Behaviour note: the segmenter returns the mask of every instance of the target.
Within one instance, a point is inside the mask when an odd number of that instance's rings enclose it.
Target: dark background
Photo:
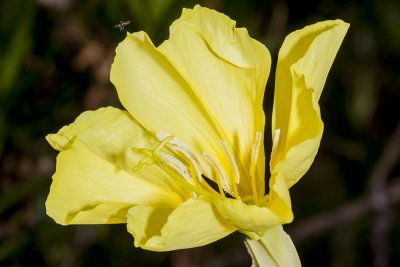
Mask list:
[[[241,27],[246,27],[253,37],[263,42],[271,51],[274,69],[279,48],[285,36],[292,31],[321,20],[340,18],[352,24],[331,70],[320,102],[325,131],[320,150],[312,168],[291,191],[295,220],[285,228],[296,244],[303,266],[400,266],[400,165],[399,161],[400,137],[400,0],[363,0],[263,1],[259,0],[223,1],[187,1],[169,0],[131,1],[17,0],[0,2],[0,266],[250,266],[250,259],[245,250],[242,235],[234,234],[206,247],[165,253],[156,253],[134,248],[132,237],[126,232],[125,225],[61,226],[45,215],[44,204],[54,171],[56,152],[46,143],[44,136],[71,122],[83,111],[109,105],[120,106],[115,90],[109,80],[109,70],[116,46],[126,35],[113,26],[121,20],[131,20],[126,30],[131,31],[146,30],[157,45],[167,38],[169,24],[179,17],[182,7],[192,7],[197,3],[216,9],[230,16]],[[266,89],[265,108],[269,134],[273,95],[274,77],[273,70]]]

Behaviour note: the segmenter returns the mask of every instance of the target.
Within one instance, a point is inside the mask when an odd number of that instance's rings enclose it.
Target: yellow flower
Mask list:
[[[235,231],[239,231],[256,240],[272,229],[279,236],[285,235],[280,225],[291,222],[293,218],[289,193],[289,188],[298,181],[309,168],[317,152],[323,130],[318,101],[330,67],[349,25],[339,20],[321,22],[292,33],[286,38],[280,50],[277,64],[272,125],[273,146],[270,163],[269,193],[265,193],[265,172],[263,95],[271,64],[270,54],[265,46],[250,37],[245,28],[235,28],[235,23],[226,16],[210,9],[197,6],[193,10],[184,9],[181,17],[171,25],[169,39],[156,48],[145,32],[130,33],[118,47],[111,71],[111,80],[126,111],[110,107],[83,113],[71,124],[62,128],[58,133],[46,136],[49,143],[60,152],[57,158],[57,165],[46,206],[48,215],[61,224],[85,224],[126,223],[128,231],[134,236],[136,246],[155,251],[165,251],[205,245],[224,237]],[[250,250],[255,246],[249,241]]]

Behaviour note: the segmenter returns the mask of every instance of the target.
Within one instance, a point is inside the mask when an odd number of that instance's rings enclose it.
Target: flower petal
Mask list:
[[[278,141],[270,163],[271,173],[280,173],[285,178],[288,188],[298,181],[311,165],[317,152],[323,132],[323,123],[321,119],[318,102],[330,68],[347,30],[349,25],[340,20],[334,20],[317,23],[294,32],[287,36],[280,50],[277,67],[272,129],[274,134],[278,128],[280,132]]]
[[[212,204],[201,199],[190,199],[180,205],[175,209],[163,209],[147,206],[137,206],[130,209],[128,213],[128,231],[135,237],[135,246],[154,251],[166,251],[196,247],[208,244],[224,237],[237,230],[233,225],[225,221],[216,211]]]
[[[207,151],[211,153],[220,150],[219,138],[199,102],[192,94],[188,85],[170,63],[154,46],[145,32],[140,32],[132,34],[128,34],[127,38],[117,46],[115,59],[111,69],[110,77],[117,90],[120,99],[125,108],[148,130],[154,134],[161,132],[171,134],[183,141],[197,155],[201,155],[202,152]]]
[[[246,239],[246,244],[253,261],[253,266],[262,266],[277,267],[281,266],[290,267],[297,267],[301,266],[300,260],[295,247],[289,235],[287,235],[281,226],[277,226],[268,230],[260,240],[256,240]]]
[[[178,194],[146,181],[146,177],[155,174],[151,171],[155,166],[145,167],[136,174],[138,175],[132,175],[100,157],[77,139],[69,149],[61,152],[57,158],[56,172],[53,177],[53,181],[50,190],[46,203],[47,214],[60,224],[86,224],[117,223],[126,222],[126,214],[129,208],[135,205],[151,205],[155,207],[174,207],[180,204],[182,200]]]
[[[193,10],[184,8],[181,18],[175,21],[170,28],[170,38],[158,48],[169,60],[187,82],[193,92],[200,101],[218,129],[220,138],[228,142],[232,151],[238,158],[238,164],[241,165],[242,175],[248,176],[248,171],[250,167],[251,150],[257,131],[263,132],[265,118],[262,106],[265,85],[269,74],[271,61],[268,49],[263,45],[249,36],[245,28],[235,28],[235,21],[224,15],[208,8],[203,8],[197,5]],[[260,151],[261,155],[265,151]],[[264,178],[264,173],[260,174]]]
[[[165,131],[184,141],[197,155],[206,152],[213,154],[220,162],[224,170],[231,170],[230,177],[234,171],[220,142],[225,140],[235,156],[243,176],[247,176],[250,164],[251,147],[254,141],[256,131],[264,131],[264,114],[262,108],[263,93],[270,66],[270,58],[268,50],[261,44],[249,37],[245,29],[234,29],[234,22],[225,16],[214,11],[196,6],[194,10],[184,10],[182,17],[173,24],[169,41],[164,42],[159,48],[155,48],[146,34],[142,32],[129,35],[117,48],[117,54],[111,70],[111,80],[116,87],[122,104],[144,127],[152,132]],[[243,193],[250,193],[250,183],[244,178]],[[263,177],[263,168],[259,168],[260,177]],[[218,42],[215,38],[223,41],[223,45]]]

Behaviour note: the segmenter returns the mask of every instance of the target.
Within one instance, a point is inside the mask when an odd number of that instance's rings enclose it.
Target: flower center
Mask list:
[[[209,178],[205,176],[198,159],[185,143],[170,134],[162,132],[157,132],[156,137],[161,143],[153,150],[133,148],[132,151],[142,154],[143,158],[136,165],[133,170],[137,170],[146,165],[156,164],[168,174],[173,177],[175,177],[178,182],[182,183],[192,191],[194,197],[201,195],[205,196],[209,195],[226,197],[226,193],[238,200],[242,200],[239,194],[238,188],[241,178],[240,172],[234,155],[227,142],[223,140],[220,142],[223,150],[228,160],[233,175],[229,176],[219,160],[212,154],[208,152],[202,152],[201,156],[215,175],[213,181],[218,185],[218,192],[214,189],[210,185],[204,177]],[[261,132],[256,132],[255,140],[252,147],[250,170],[250,175],[252,191],[252,200],[255,204],[259,204],[260,202],[257,192],[256,179],[256,169],[263,136]]]

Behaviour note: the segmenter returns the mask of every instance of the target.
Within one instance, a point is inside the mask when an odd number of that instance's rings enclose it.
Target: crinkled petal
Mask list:
[[[53,146],[53,148],[59,151],[65,150],[70,148],[76,138],[80,139],[83,142],[91,149],[106,159],[111,161],[115,156],[124,154],[127,148],[131,148],[135,145],[139,147],[155,146],[159,143],[135,121],[128,112],[112,107],[106,107],[91,111],[86,111],[79,115],[74,122],[60,129],[58,133],[46,136],[47,141]]]
[[[340,20],[320,22],[294,32],[287,36],[280,50],[277,67],[272,129],[274,134],[276,129],[280,129],[279,140],[270,163],[271,173],[278,173],[283,176],[289,187],[298,181],[311,165],[318,150],[323,130],[323,123],[321,119],[318,101],[320,96],[330,68],[345,35],[349,25]]]
[[[46,203],[47,214],[60,224],[86,224],[119,223],[126,222],[126,214],[129,208],[135,205],[150,205],[156,207],[174,207],[180,204],[182,200],[179,194],[164,188],[158,186],[146,180],[146,177],[155,174],[151,170],[151,166],[142,168],[135,176],[129,173],[100,157],[77,139],[69,149],[62,151],[57,158],[57,165],[48,197]]]
[[[50,134],[46,136],[47,141],[56,149],[60,151],[70,149],[76,140],[84,143],[87,148],[105,160],[128,172],[133,174],[133,169],[143,156],[142,154],[132,152],[132,148],[138,148],[153,149],[158,146],[159,142],[148,132],[139,125],[131,116],[128,112],[112,107],[106,107],[93,111],[87,111],[78,116],[74,122],[60,129],[58,133],[54,134]],[[189,193],[183,188],[179,187],[173,179],[155,166],[152,168],[148,168],[144,177],[146,181],[150,182],[162,187],[184,194]],[[134,174],[141,176],[139,171]]]
[[[300,267],[301,265],[300,260],[295,247],[289,235],[287,235],[281,226],[277,226],[268,230],[260,240],[256,240],[246,239],[245,243],[252,258],[253,266],[262,267]]]
[[[264,232],[274,226],[290,222],[292,221],[293,217],[291,210],[280,199],[275,199],[270,203],[265,206],[260,206],[243,203],[242,201],[228,198],[220,199],[215,201],[215,206],[223,217],[243,232],[254,232],[252,233]]]
[[[57,134],[51,134],[46,137],[50,144],[61,152],[57,158],[56,172],[53,177],[53,181],[46,204],[48,214],[58,222],[62,224],[79,223],[109,223],[126,222],[126,213],[129,208],[138,204],[153,205],[161,207],[175,207],[187,196],[192,194],[184,187],[180,187],[176,181],[155,165],[146,166],[137,171],[133,171],[134,167],[143,156],[132,152],[131,147],[148,148],[153,148],[159,143],[133,120],[128,112],[111,107],[84,112],[71,124],[62,128]]]
[[[237,230],[238,229],[222,218],[215,209],[212,204],[201,199],[190,199],[180,205],[175,209],[162,209],[149,206],[138,206],[131,208],[128,212],[128,231],[135,237],[135,246],[154,251],[167,251],[202,246],[220,239]]]

